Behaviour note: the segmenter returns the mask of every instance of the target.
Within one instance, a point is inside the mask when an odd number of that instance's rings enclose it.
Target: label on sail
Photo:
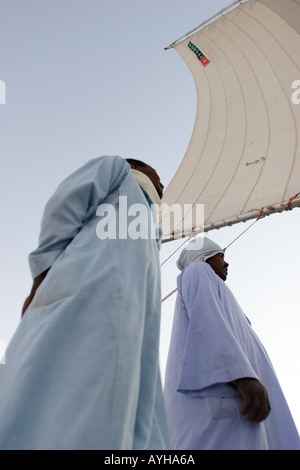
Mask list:
[[[190,41],[188,45],[188,46],[196,55],[200,61],[203,65],[205,68],[210,63],[209,59],[199,50],[199,48]]]

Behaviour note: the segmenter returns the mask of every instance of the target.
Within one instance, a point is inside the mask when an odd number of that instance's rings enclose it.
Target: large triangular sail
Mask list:
[[[293,208],[300,205],[300,103],[300,0],[251,0],[242,2],[235,2],[216,16],[171,45],[188,65],[195,81],[197,93],[197,113],[193,133],[186,153],[163,198],[162,224],[164,231],[164,241],[186,236],[193,230],[210,230],[257,217],[262,210],[267,214]],[[203,226],[199,227],[193,209],[200,204],[204,205],[204,217]]]

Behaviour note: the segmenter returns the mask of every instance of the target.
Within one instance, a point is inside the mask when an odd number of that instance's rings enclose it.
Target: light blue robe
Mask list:
[[[29,258],[33,278],[51,267],[24,316],[6,352],[6,365],[0,366],[0,449],[165,449],[167,434],[159,367],[160,306],[161,302],[159,256],[156,239],[113,239],[100,240],[95,232],[100,219],[96,214],[98,206],[103,203],[113,205],[118,216],[120,196],[127,196],[128,206],[138,203],[146,206],[150,217],[151,211],[145,195],[134,179],[129,164],[121,157],[101,157],[91,161],[64,180],[46,206],[42,222],[39,245]]]
[[[178,290],[168,358],[166,370],[164,395],[172,449],[191,450],[271,450],[300,449],[299,436],[290,412],[269,358],[264,348],[230,290],[207,263],[196,263],[189,265],[178,277]],[[243,377],[258,378],[267,389],[272,407],[271,413],[266,420],[257,424],[248,423],[245,417],[241,417],[242,399],[240,393],[230,382]]]

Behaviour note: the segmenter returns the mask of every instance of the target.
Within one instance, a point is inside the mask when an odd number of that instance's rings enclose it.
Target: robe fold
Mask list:
[[[165,378],[164,394],[172,449],[187,450],[275,450],[300,449],[298,433],[284,396],[268,355],[231,291],[207,263],[196,262],[186,267],[178,277],[178,290]],[[240,416],[242,401],[241,395],[232,382],[243,377],[257,378],[267,388],[272,408],[271,412],[266,420],[257,424],[248,423],[245,417]]]
[[[64,180],[46,205],[42,221],[38,248],[29,255],[29,262],[33,278],[50,268],[25,314],[6,352],[6,364],[0,366],[0,449],[164,449],[167,445],[167,434],[159,367],[160,293],[160,275],[158,245],[156,239],[134,239],[124,236],[124,214],[120,216],[120,197],[127,197],[127,205],[143,204],[152,218],[148,201],[131,172],[130,165],[120,157],[99,157],[89,162]],[[100,239],[96,231],[100,219],[98,208],[105,204],[115,209],[116,220],[112,222],[117,234],[115,239]]]

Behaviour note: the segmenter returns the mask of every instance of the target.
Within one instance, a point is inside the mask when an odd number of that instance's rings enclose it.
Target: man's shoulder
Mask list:
[[[204,262],[195,262],[184,268],[178,277],[178,285],[185,285],[189,284],[192,285],[207,282],[214,280],[214,272],[208,264]]]
[[[200,275],[205,277],[210,275],[212,270],[213,273],[212,269],[207,263],[203,262],[196,262],[192,263],[188,266],[182,271],[182,275],[188,276],[192,276],[196,274]]]
[[[64,191],[70,187],[77,187],[83,183],[91,183],[101,178],[101,180],[122,179],[130,170],[130,166],[125,159],[119,156],[99,156],[88,161],[64,179],[57,188]]]
[[[181,274],[182,275],[181,280],[182,283],[189,283],[195,285],[199,284],[204,285],[211,286],[211,287],[219,289],[221,285],[224,285],[224,281],[222,281],[209,264],[205,262],[194,262],[184,269]]]
[[[116,166],[125,167],[129,167],[129,165],[125,159],[120,156],[116,155],[106,155],[102,156],[99,156],[89,160],[84,166],[83,168],[86,166],[93,166],[93,167],[101,165],[109,166],[113,167]]]
[[[116,175],[116,177],[121,174],[126,173],[130,170],[130,166],[125,159],[119,156],[100,156],[90,160],[73,174],[75,176],[90,178],[92,180],[98,179],[100,175],[104,178],[111,178],[112,175]]]

